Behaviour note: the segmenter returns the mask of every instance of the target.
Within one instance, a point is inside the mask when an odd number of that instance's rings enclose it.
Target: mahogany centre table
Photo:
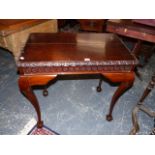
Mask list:
[[[121,40],[117,36],[113,34],[95,33],[32,33],[29,37],[21,55],[17,64],[19,72],[19,87],[22,93],[24,94],[34,107],[36,111],[38,119],[37,125],[40,129],[43,125],[43,122],[41,118],[41,113],[39,104],[35,95],[33,92],[33,86],[42,86],[47,85],[50,81],[55,79],[60,76],[71,75],[86,75],[97,74],[101,75],[108,80],[114,83],[119,83],[119,86],[113,96],[110,106],[109,112],[106,118],[110,122],[112,119],[112,112],[115,104],[118,99],[123,93],[126,90],[132,86],[135,78],[134,69],[137,63],[137,59],[132,55],[130,53]]]

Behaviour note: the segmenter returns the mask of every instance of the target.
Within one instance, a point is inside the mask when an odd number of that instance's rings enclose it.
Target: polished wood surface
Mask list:
[[[19,87],[21,91],[28,99],[34,107],[37,113],[38,119],[38,127],[42,127],[43,123],[41,117],[40,107],[36,97],[33,91],[32,87],[38,85],[43,86],[48,84],[52,80],[57,79],[58,76],[75,75],[100,75],[107,79],[107,80],[115,83],[119,83],[119,87],[114,94],[111,102],[109,112],[106,118],[109,122],[113,119],[112,114],[113,109],[117,101],[122,94],[133,85],[135,75],[134,74],[134,69],[137,64],[137,61],[134,56],[131,55],[129,51],[125,46],[119,39],[118,37],[112,34],[86,33],[35,33],[31,34],[23,50],[23,52],[17,64],[19,72]]]
[[[125,59],[127,61],[133,60],[133,55],[132,57],[129,51],[123,44],[116,35],[110,34],[105,34],[83,33],[75,34],[77,33],[62,33],[56,34],[58,33],[50,34],[41,33],[39,34],[31,34],[24,49],[24,53],[21,56],[25,58],[20,62],[34,61],[32,62],[45,61],[62,61],[60,60],[67,61],[85,61],[85,59],[89,59],[91,61],[105,61],[109,60],[114,61],[120,61]],[[118,54],[114,54],[115,51]]]

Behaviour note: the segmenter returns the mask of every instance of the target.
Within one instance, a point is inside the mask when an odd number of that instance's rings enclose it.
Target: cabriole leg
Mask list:
[[[114,106],[115,106],[116,102],[123,93],[133,85],[133,81],[128,81],[130,82],[122,82],[114,94],[110,105],[109,113],[106,117],[107,120],[109,121],[113,120],[112,114]]]
[[[42,128],[43,124],[43,120],[42,122],[41,117],[40,107],[36,97],[32,89],[30,84],[29,86],[29,82],[27,77],[20,77],[18,82],[19,84],[20,91],[24,94],[33,106],[34,107],[37,114],[38,119],[37,123],[37,127],[40,128]]]

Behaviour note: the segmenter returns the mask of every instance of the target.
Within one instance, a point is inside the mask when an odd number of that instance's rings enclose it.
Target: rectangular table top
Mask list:
[[[22,54],[20,57],[18,64],[17,62],[18,67],[22,68],[31,67],[50,67],[73,66],[71,67],[78,66],[112,66],[119,65],[117,66],[124,65],[129,66],[133,66],[138,63],[135,58],[131,54],[127,47],[123,43],[117,36],[113,34],[103,33],[35,33],[31,34],[26,44]]]
[[[35,34],[31,34],[27,42],[23,52],[20,58],[20,62],[23,63],[35,62],[36,63],[42,61],[40,62],[45,62],[66,61],[108,61],[106,60],[115,61],[132,61],[134,62],[135,60],[126,47],[120,40],[118,37],[113,34],[93,33],[39,33],[33,33]]]

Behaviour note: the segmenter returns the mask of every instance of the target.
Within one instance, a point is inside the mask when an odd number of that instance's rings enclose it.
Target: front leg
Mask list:
[[[34,93],[33,92],[31,85],[30,85],[27,77],[20,77],[19,80],[19,86],[20,90],[27,98],[34,107],[37,114],[38,119],[37,124],[37,125],[40,129],[43,125],[43,121],[41,120],[41,116],[40,107],[36,97]]]
[[[39,104],[37,99],[32,89],[32,86],[39,85],[44,85],[46,84],[56,76],[52,77],[47,76],[20,76],[18,82],[20,90],[27,98],[33,106],[34,107],[37,114],[38,121],[37,122],[37,126],[38,128],[42,128],[43,126],[43,122],[41,118],[41,113]]]
[[[113,120],[112,114],[114,106],[115,106],[116,102],[123,93],[133,85],[133,81],[128,81],[130,82],[122,82],[114,94],[112,98],[112,100],[110,106],[109,112],[107,116],[106,117],[107,120],[109,121]]]
[[[102,75],[110,81],[114,83],[118,83],[119,82],[120,84],[113,96],[111,102],[109,112],[107,116],[106,117],[107,120],[110,121],[113,119],[112,115],[113,109],[116,103],[119,98],[125,91],[131,87],[132,87],[135,77],[135,76],[134,72],[126,72],[122,73],[103,73]]]

